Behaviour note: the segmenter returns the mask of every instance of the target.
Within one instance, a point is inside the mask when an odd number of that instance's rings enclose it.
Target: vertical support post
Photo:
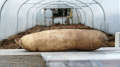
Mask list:
[[[46,21],[46,12],[45,14],[46,9],[44,9],[44,22],[45,26],[47,26]]]
[[[54,9],[50,9],[52,10],[52,25],[54,25]]]
[[[116,48],[120,47],[120,32],[116,32],[115,35],[115,47],[118,47]]]
[[[80,22],[78,13],[77,8],[75,10],[77,15],[78,21],[78,25]]]
[[[62,24],[64,24],[63,20],[64,16],[64,7],[62,10]]]
[[[73,8],[71,9],[72,15],[71,19],[72,21],[73,24]]]

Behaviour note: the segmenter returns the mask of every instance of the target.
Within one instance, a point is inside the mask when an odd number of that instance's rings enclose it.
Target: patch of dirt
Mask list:
[[[33,33],[42,31],[46,30],[57,29],[94,29],[92,28],[91,28],[82,24],[78,24],[66,25],[58,24],[54,24],[56,25],[53,25],[49,27],[44,26],[40,26],[38,25],[34,27],[23,32],[17,34],[9,37],[8,39],[3,39],[5,40],[0,41],[0,49],[20,49],[21,48],[18,44],[17,46],[16,40],[19,40],[22,36]],[[114,42],[115,44],[114,40],[115,40],[114,36],[106,33],[109,39],[109,41],[107,45],[110,47],[114,47],[115,46]]]

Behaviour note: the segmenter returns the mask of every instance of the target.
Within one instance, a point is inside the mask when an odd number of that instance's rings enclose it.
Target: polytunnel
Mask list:
[[[72,14],[72,19],[69,20],[70,24],[78,24],[80,23],[93,28],[101,30],[108,33],[113,34],[118,31],[120,31],[120,29],[118,29],[120,24],[118,16],[119,12],[118,6],[119,4],[119,0],[110,0],[109,4],[114,4],[112,5],[107,5],[107,4],[109,0],[1,0],[0,3],[0,40],[8,37],[15,34],[26,30],[27,29],[31,28],[36,25],[41,25],[50,26],[53,22],[56,23],[65,24],[67,17],[65,17],[63,16],[68,14],[61,14],[62,18],[57,18],[57,19],[51,18],[53,12],[51,11],[55,10],[59,10],[64,9],[62,10],[68,9],[67,11]],[[54,19],[54,21],[52,20]],[[113,7],[115,8],[112,8]]]

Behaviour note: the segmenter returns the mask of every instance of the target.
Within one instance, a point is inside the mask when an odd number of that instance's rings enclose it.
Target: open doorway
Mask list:
[[[49,9],[44,9],[45,13],[45,21],[43,22],[50,24],[48,25],[61,24],[69,24],[73,23],[73,13],[71,8],[53,8]]]

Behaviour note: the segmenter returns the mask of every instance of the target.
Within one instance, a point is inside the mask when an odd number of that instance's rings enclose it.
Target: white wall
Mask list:
[[[2,10],[0,24],[0,39],[3,39],[9,36],[17,33],[17,12],[19,7],[23,2],[24,1],[26,0],[8,0],[4,6],[4,8]],[[1,5],[1,1],[0,3]]]
[[[120,8],[120,0],[98,0],[103,6],[105,10],[106,16],[106,22],[108,26],[108,32],[114,34],[116,32],[120,32],[120,10],[119,12]]]
[[[104,21],[103,14],[100,7],[98,5],[94,5],[90,6],[92,8],[94,15],[94,24],[93,22],[94,26],[92,26],[90,21],[89,22],[85,22],[85,23],[87,26],[91,26],[94,28],[102,30],[111,34],[115,34],[115,32],[120,32],[120,0],[97,0],[103,7],[105,12],[106,18],[105,24]],[[89,8],[85,9],[87,13],[85,14],[89,15],[91,14],[87,14],[91,11],[87,9]],[[89,17],[91,16],[87,16],[87,19],[91,18]]]

